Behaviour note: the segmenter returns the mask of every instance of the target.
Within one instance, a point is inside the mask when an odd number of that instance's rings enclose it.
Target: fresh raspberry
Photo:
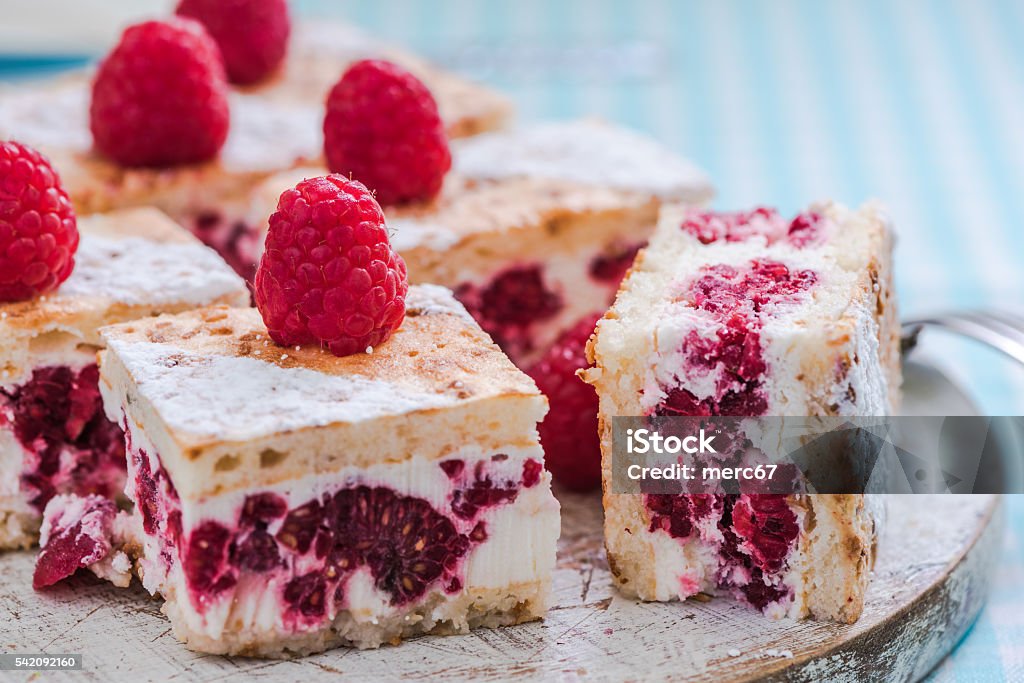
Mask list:
[[[384,342],[403,321],[408,287],[406,265],[390,244],[381,207],[364,185],[336,174],[302,181],[281,195],[276,211],[270,218],[265,250],[255,277],[255,300],[272,338],[282,346],[318,342],[339,357],[360,352]]]
[[[59,177],[45,157],[31,148],[13,141],[0,142],[0,301],[21,301],[52,291],[71,274],[79,241],[76,217],[67,194],[61,186]]]
[[[413,75],[395,64],[378,60],[363,60],[351,66],[329,93],[324,128],[326,160],[331,171],[353,176],[374,191],[381,204],[390,205],[429,200],[440,192],[444,176],[451,166],[451,156],[446,135],[436,103],[427,87]]]
[[[219,46],[230,82],[242,85],[252,84],[264,80],[278,68],[284,59],[291,27],[286,0],[181,0],[176,11],[178,15],[192,18],[201,22]]]
[[[545,452],[545,464],[555,481],[572,490],[586,491],[597,487],[601,480],[601,456],[598,429],[598,398],[594,389],[576,375],[576,371],[588,366],[585,351],[586,343],[594,330],[600,315],[595,314],[581,320],[563,334],[548,351],[528,372],[549,400],[550,410],[538,429]]]
[[[166,166],[208,160],[216,155],[226,140],[229,123],[227,88],[223,64],[218,48],[201,24],[190,19],[176,17],[165,20],[140,23],[125,30],[119,43],[99,67],[93,86],[89,125],[99,151],[125,166]]]

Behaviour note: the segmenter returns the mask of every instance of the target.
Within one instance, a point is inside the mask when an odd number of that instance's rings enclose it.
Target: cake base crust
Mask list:
[[[173,597],[165,602],[162,610],[171,621],[176,637],[190,649],[203,653],[282,659],[306,656],[341,646],[372,650],[383,645],[397,645],[406,639],[424,635],[444,635],[467,634],[471,629],[509,626],[541,619],[549,602],[551,585],[538,581],[512,586],[468,591],[457,598],[445,599],[438,596],[383,619],[359,620],[348,611],[341,611],[327,627],[308,632],[268,634],[251,631],[224,633],[219,639],[189,630],[179,612]]]
[[[38,514],[27,511],[20,511],[12,509],[0,510],[0,551],[9,550],[27,549],[32,547],[38,542],[41,519]]]

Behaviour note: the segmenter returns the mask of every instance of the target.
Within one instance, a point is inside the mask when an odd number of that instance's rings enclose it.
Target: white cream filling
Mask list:
[[[666,304],[666,314],[660,317],[653,333],[656,351],[646,376],[640,401],[645,413],[651,411],[662,402],[667,395],[667,391],[685,381],[685,386],[700,399],[715,396],[718,384],[723,372],[721,364],[705,372],[700,368],[691,368],[685,355],[680,352],[684,341],[692,331],[702,338],[715,339],[722,328],[722,324],[710,316],[678,302]]]
[[[446,509],[453,484],[436,460],[415,456],[400,463],[382,463],[363,468],[347,468],[331,473],[312,473],[303,477],[260,488],[258,492],[270,492],[282,497],[290,509],[343,488],[362,485],[373,486],[386,486],[405,495],[424,499],[437,509]],[[481,460],[488,461],[486,470],[497,480],[520,480],[524,463],[530,457],[542,462],[543,454],[539,446],[513,447],[497,450],[493,453],[481,454],[476,446],[467,446],[441,460],[460,459],[465,461],[466,471],[471,473],[474,462]],[[230,521],[229,527],[235,525],[235,516],[246,498],[254,491],[238,490],[193,501],[183,501],[182,514],[185,532],[207,519]],[[509,458],[499,461],[489,460],[494,453],[506,454]],[[271,533],[276,533],[279,523],[268,528]],[[138,430],[133,430],[133,438]]]
[[[87,497],[72,495],[57,495],[47,504],[40,530],[40,546],[45,547],[49,542],[51,535],[55,532],[65,531],[71,529],[76,525],[80,525],[78,537],[84,536],[102,540],[107,538],[102,525],[102,517],[98,515],[86,516],[91,510],[92,501]]]
[[[515,502],[486,509],[470,521],[447,513],[461,533],[469,533],[480,520],[486,523],[488,538],[470,549],[460,571],[464,588],[452,598],[468,591],[540,581],[550,581],[560,527],[559,507],[550,491],[550,477],[544,472],[538,485],[520,489]],[[287,581],[321,566],[312,553],[290,561],[288,568],[263,575],[242,575],[238,586],[216,597],[202,612],[193,604],[176,553],[170,568],[160,558],[158,538],[144,537],[144,586],[152,593],[159,593],[175,602],[173,613],[187,624],[188,630],[219,638],[225,631],[238,629],[272,633],[293,628],[284,616],[281,594]],[[422,498],[441,511],[449,510],[453,482],[435,460],[415,457],[400,463],[382,464],[363,469],[349,468],[336,473],[312,475],[259,490],[282,496],[290,509],[343,488],[360,485],[385,486],[402,495]],[[375,587],[368,568],[361,568],[343,581],[344,599],[340,607],[356,620],[372,623],[416,606],[422,599],[405,606],[391,606],[389,596]],[[457,458],[465,461],[465,485],[472,481],[475,462],[485,461],[488,474],[496,480],[521,480],[524,463],[530,458],[541,460],[543,455],[539,446],[498,449],[509,457],[498,461],[469,447],[444,459]],[[181,501],[183,536],[206,520],[219,520],[231,530],[246,496],[255,491],[237,491],[195,501]],[[132,430],[133,447],[152,453],[152,446],[139,430]],[[444,594],[444,586],[438,582],[424,596]],[[268,533],[276,534],[284,520],[268,525]],[[441,601],[436,612],[442,615],[450,598]],[[150,458],[151,469],[159,464]]]
[[[700,591],[710,594],[727,593],[735,589],[728,586],[719,587],[717,581],[721,544],[724,536],[717,527],[718,517],[703,519],[697,523],[694,533],[688,539],[678,539],[663,531],[643,530],[644,538],[649,544],[655,582],[655,601],[665,601],[688,598]],[[789,506],[796,515],[800,532],[785,560],[784,571],[766,577],[772,586],[786,586],[787,596],[776,603],[769,604],[764,613],[773,619],[788,616],[795,619],[805,615],[805,587],[809,563],[807,538],[804,532],[805,514],[801,508]],[[749,572],[742,565],[724,567],[726,579],[742,585],[750,580]],[[741,543],[740,552],[746,552]]]
[[[141,524],[141,518],[137,515],[124,512],[119,512],[113,521],[111,539],[113,550],[108,556],[99,561],[88,566],[89,570],[99,578],[108,581],[116,586],[124,588],[130,585],[133,574],[133,561],[123,549],[127,545],[133,545],[139,542],[143,535]]]
[[[762,384],[770,415],[804,415],[811,399],[806,384],[801,379],[807,334],[826,334],[828,321],[851,315],[857,322],[851,350],[860,362],[852,364],[845,381],[836,383],[830,399],[845,414],[884,415],[889,413],[885,375],[880,367],[877,325],[864,302],[847,300],[845,293],[853,291],[858,274],[837,267],[833,247],[799,249],[783,241],[767,247],[764,239],[755,239],[736,243],[716,242],[688,252],[701,257],[683,268],[676,267],[671,291],[654,303],[656,313],[650,318],[656,349],[645,376],[641,404],[644,411],[651,411],[666,397],[666,390],[681,385],[696,395],[699,400],[717,397],[721,383],[727,379],[721,364],[709,372],[693,367],[679,351],[686,337],[693,331],[703,338],[715,338],[722,325],[714,315],[694,309],[676,299],[706,265],[729,264],[743,270],[752,259],[773,260],[783,263],[793,272],[806,269],[815,272],[816,280],[810,289],[773,303],[759,316],[762,353],[767,369]],[[855,402],[846,398],[847,386],[854,387]]]
[[[5,424],[0,430],[0,510],[20,513],[38,515],[28,503],[27,496],[22,490],[20,482],[24,464],[24,450],[15,435],[9,424]]]

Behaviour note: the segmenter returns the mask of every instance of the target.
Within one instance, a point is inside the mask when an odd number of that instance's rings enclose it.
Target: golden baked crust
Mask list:
[[[395,232],[395,242],[404,246],[402,220],[420,220],[446,228],[450,234],[451,244],[442,249],[428,240],[401,249],[413,280],[456,286],[470,275],[489,276],[511,263],[535,261],[541,254],[546,259],[555,254],[572,255],[600,250],[625,235],[640,242],[652,231],[657,219],[658,200],[648,195],[564,181],[518,178],[494,182],[485,182],[453,177],[447,180],[442,195],[431,205],[387,211],[389,224]]]
[[[440,196],[425,205],[389,208],[385,210],[392,246],[404,257],[411,282],[438,284],[458,290],[463,285],[481,286],[511,267],[527,264],[543,264],[548,285],[558,292],[564,292],[561,309],[533,334],[533,349],[546,350],[558,334],[584,317],[605,309],[615,292],[615,282],[594,282],[587,269],[600,254],[613,254],[642,244],[652,232],[657,221],[660,200],[648,192],[631,191],[573,181],[523,177],[479,181],[452,173],[447,176]],[[264,231],[281,193],[301,181],[325,173],[323,168],[304,167],[270,177],[252,193],[249,222]],[[537,354],[507,349],[516,363],[527,368]]]
[[[217,307],[146,319],[104,328],[100,334],[109,342],[149,342],[203,355],[249,357],[284,368],[302,368],[324,374],[348,377],[355,376],[399,384],[409,383],[428,391],[457,393],[460,400],[472,400],[506,394],[537,395],[536,387],[528,377],[513,366],[479,327],[453,309],[433,310],[426,306],[418,306],[415,298],[407,310],[404,323],[389,340],[371,352],[338,357],[316,346],[282,347],[271,341],[257,309]]]
[[[108,327],[101,332],[109,348],[101,353],[101,390],[112,418],[124,409],[130,429],[142,429],[154,443],[182,498],[246,487],[262,486],[311,473],[400,461],[416,456],[436,459],[469,446],[496,449],[537,444],[536,424],[544,415],[547,403],[530,378],[516,368],[444,288],[425,286],[410,288],[405,321],[387,342],[367,353],[338,358],[316,347],[282,348],[271,342],[257,310],[213,308]],[[384,391],[394,396],[393,407],[352,404],[352,412],[319,419],[302,412],[283,416],[284,422],[255,418],[245,413],[230,415],[231,424],[246,432],[244,440],[233,436],[238,430],[205,430],[169,414],[167,399],[152,382],[136,380],[147,372],[146,364],[130,357],[138,349],[159,355],[160,363],[181,364],[182,372],[169,374],[176,390],[218,408],[217,402],[230,398],[232,377],[224,376],[222,385],[209,387],[219,380],[215,366],[227,359],[242,360],[253,373],[270,373],[284,385],[294,381],[296,392],[310,392],[310,411],[318,385],[334,381],[333,388],[351,382],[356,402],[369,381],[376,402]],[[253,403],[268,398],[253,395]]]
[[[4,373],[2,383],[17,383],[32,370],[34,348],[53,348],[62,344],[93,346],[102,345],[97,330],[104,325],[165,313],[172,313],[207,304],[247,306],[249,295],[244,282],[188,232],[155,208],[140,208],[79,217],[78,224],[81,239],[76,268],[71,278],[53,293],[30,301],[0,303],[0,372]],[[207,290],[200,281],[187,298],[172,300],[165,296],[148,298],[140,293],[124,299],[113,286],[120,277],[119,270],[127,277],[137,265],[130,262],[88,263],[89,244],[101,241],[107,245],[151,243],[151,249],[159,250],[161,245],[178,245],[204,254],[216,272],[209,273],[211,285]],[[109,277],[109,282],[92,279],[80,287],[82,278]],[[176,272],[169,268],[165,274],[167,278],[175,277]]]

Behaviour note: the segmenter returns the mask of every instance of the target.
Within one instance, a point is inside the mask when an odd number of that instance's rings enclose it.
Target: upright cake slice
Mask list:
[[[836,204],[820,204],[787,221],[769,208],[732,214],[666,210],[649,247],[642,252],[607,315],[601,320],[588,350],[593,367],[585,375],[599,394],[603,460],[606,546],[612,570],[622,591],[649,601],[685,598],[700,592],[731,594],[770,614],[853,622],[859,617],[874,555],[875,524],[862,496],[704,496],[616,494],[611,490],[611,417],[621,415],[759,416],[764,415],[888,415],[897,407],[899,386],[898,332],[891,280],[891,232],[887,221],[876,206],[854,212]]]
[[[453,167],[440,196],[428,205],[385,208],[393,243],[408,265],[410,281],[446,285],[518,366],[527,368],[543,354],[559,336],[581,320],[604,312],[612,300],[621,278],[653,230],[662,201],[701,205],[714,194],[705,173],[641,134],[600,122],[584,120],[545,124],[519,131],[481,135],[453,143]],[[323,174],[322,168],[300,168],[267,180],[252,195],[249,221],[261,235],[282,191],[302,179]],[[255,265],[263,238],[252,241],[257,251],[248,260]]]
[[[101,389],[108,416],[124,421],[129,459],[129,494],[135,502],[142,529],[140,571],[146,589],[163,596],[175,633],[192,648],[207,652],[269,656],[316,652],[341,644],[371,648],[409,636],[512,624],[539,618],[547,605],[559,526],[558,505],[551,494],[536,430],[547,404],[530,380],[514,367],[444,288],[415,286],[408,291],[406,320],[390,339],[370,352],[338,358],[316,347],[282,348],[269,341],[258,311],[216,308],[111,327],[103,332],[109,348],[101,356]]]
[[[230,125],[227,141],[215,160],[173,168],[125,168],[95,151],[89,123],[92,73],[82,72],[51,82],[12,86],[0,91],[0,139],[14,139],[39,149],[55,162],[77,213],[84,214],[131,206],[153,206],[162,209],[216,249],[231,265],[241,268],[251,254],[251,235],[240,222],[252,186],[274,173],[321,159],[323,151],[322,130],[327,93],[353,60],[370,57],[386,57],[406,66],[423,79],[437,100],[449,134],[454,138],[497,128],[511,115],[511,104],[496,92],[436,69],[408,53],[385,47],[348,27],[330,23],[297,26],[281,76],[261,86],[232,90],[229,97]]]
[[[103,325],[212,304],[247,305],[248,293],[244,282],[211,250],[155,209],[135,209],[78,218],[80,242],[72,275],[54,294],[30,301],[0,304],[0,548],[26,547],[35,541],[43,509],[56,493],[98,494],[110,498],[123,490],[125,468],[123,438],[117,425],[104,419],[97,384],[96,350],[103,345],[97,330]]]

